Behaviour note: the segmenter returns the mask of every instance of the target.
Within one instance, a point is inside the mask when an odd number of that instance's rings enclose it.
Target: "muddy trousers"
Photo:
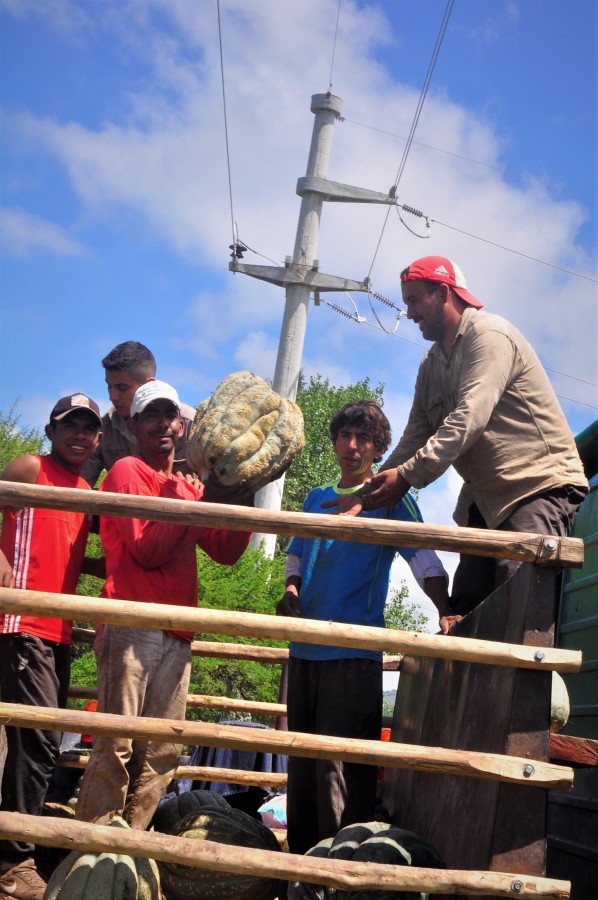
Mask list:
[[[132,717],[138,716],[184,720],[191,662],[190,644],[160,630],[106,625],[96,650],[98,658],[98,711]],[[83,779],[76,808],[76,819],[104,823],[114,811],[121,814],[132,828],[146,829],[179,761],[181,748],[179,744],[98,736],[94,738],[92,754]]]
[[[498,530],[545,534],[565,537],[569,535],[579,507],[587,492],[575,486],[563,486],[525,499],[497,526]],[[461,615],[466,615],[499,586],[507,581],[522,563],[514,560],[488,558],[463,554],[455,572],[451,600],[451,612]],[[472,504],[469,509],[467,526],[484,529],[488,527],[476,505]]]
[[[323,661],[302,660],[290,657],[287,696],[289,731],[371,740],[380,740],[382,720],[382,663],[370,659],[354,658]],[[293,853],[303,854],[322,839],[335,835],[345,825],[374,820],[377,780],[377,767],[322,759],[309,759],[296,756],[288,756],[287,818],[289,850]]]
[[[65,707],[70,676],[70,645],[43,640],[27,633],[0,634],[0,696],[2,701],[40,707]],[[7,752],[2,781],[2,810],[37,815],[41,813],[46,793],[60,748],[61,732],[57,731],[6,726]],[[0,862],[17,864],[33,855],[34,847],[31,843],[3,839],[0,843]]]

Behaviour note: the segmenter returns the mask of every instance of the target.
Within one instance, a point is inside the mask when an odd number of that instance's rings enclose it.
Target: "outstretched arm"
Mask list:
[[[321,508],[334,508],[334,512],[339,515],[355,516],[364,510],[383,508],[389,508],[400,502],[410,488],[410,485],[397,469],[392,469],[382,471],[370,477],[359,491],[350,494],[340,495],[334,499],[323,503]]]

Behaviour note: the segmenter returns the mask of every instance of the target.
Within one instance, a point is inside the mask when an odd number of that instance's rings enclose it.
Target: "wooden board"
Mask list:
[[[510,670],[452,660],[406,657],[402,666],[391,737],[395,741],[466,750],[509,754],[540,760],[549,759],[549,735],[551,680],[548,673]],[[546,843],[546,791],[531,791],[526,787],[393,770],[386,773],[383,800],[395,824],[414,831],[431,841],[451,868],[517,871],[540,875],[545,871]],[[540,647],[553,646],[556,602],[556,577],[553,573],[523,564],[509,582],[493,594],[456,626],[456,635],[524,643]]]

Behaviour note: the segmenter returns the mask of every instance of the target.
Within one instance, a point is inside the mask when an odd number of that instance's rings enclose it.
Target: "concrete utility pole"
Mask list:
[[[234,255],[229,267],[231,271],[243,273],[285,287],[286,300],[273,383],[273,387],[281,396],[294,400],[297,394],[310,293],[322,291],[367,291],[369,286],[368,278],[360,282],[319,273],[315,257],[319,235],[320,216],[324,200],[342,202],[368,202],[395,205],[394,189],[385,194],[331,182],[326,179],[331,151],[334,123],[343,110],[343,100],[329,93],[312,95],[311,109],[315,117],[306,175],[298,180],[297,192],[302,198],[293,256],[285,260],[285,267],[272,267],[240,263]],[[256,497],[256,506],[266,509],[280,509],[284,482],[284,476],[259,491]],[[254,535],[253,546],[257,548],[261,544],[267,556],[274,556],[276,535]]]

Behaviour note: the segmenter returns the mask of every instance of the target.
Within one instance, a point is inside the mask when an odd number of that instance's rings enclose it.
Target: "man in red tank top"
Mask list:
[[[0,545],[0,586],[60,593],[74,593],[79,575],[84,567],[84,556],[92,517],[83,513],[33,508],[4,508]],[[70,675],[70,646],[72,623],[58,619],[0,613],[0,694],[2,701],[52,707],[65,707]],[[25,455],[12,460],[0,476],[0,480],[90,490],[79,472],[96,448],[100,438],[101,417],[97,404],[84,394],[78,393],[60,399],[53,408],[45,433],[52,446],[48,455]],[[7,753],[2,782],[0,809],[36,815],[40,813],[59,750],[61,733],[27,728],[6,727]],[[34,845],[23,841],[1,840],[0,845],[0,897],[36,899],[44,896],[45,884],[37,872],[33,859]],[[85,569],[99,575],[90,566]]]

